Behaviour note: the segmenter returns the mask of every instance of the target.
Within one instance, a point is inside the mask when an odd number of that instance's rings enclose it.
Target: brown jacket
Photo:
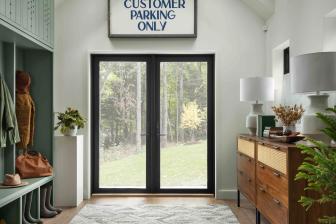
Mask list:
[[[29,74],[25,72],[21,71],[17,71],[16,74],[16,113],[19,129],[20,137],[21,141],[16,145],[20,149],[27,149],[33,145],[34,127],[35,109],[35,105],[33,100],[29,92],[29,89],[31,81]]]

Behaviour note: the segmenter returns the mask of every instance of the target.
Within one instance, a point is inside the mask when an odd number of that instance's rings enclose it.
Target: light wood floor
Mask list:
[[[183,203],[188,204],[227,204],[231,208],[233,212],[237,217],[241,224],[251,224],[255,223],[255,208],[249,203],[245,200],[242,200],[240,209],[236,207],[236,201],[225,200],[216,200],[211,197],[170,197],[145,196],[147,197],[140,196],[136,197],[134,196],[130,197],[122,196],[94,196],[89,200],[83,202],[79,207],[75,208],[65,208],[63,212],[55,218],[51,219],[45,219],[45,224],[68,224],[71,220],[80,210],[83,207],[87,204],[102,204],[117,203],[134,205],[141,204],[179,204]],[[262,219],[262,223],[266,224],[267,222]]]

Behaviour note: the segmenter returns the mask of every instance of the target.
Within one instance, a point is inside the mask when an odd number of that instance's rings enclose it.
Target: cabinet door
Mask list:
[[[30,16],[31,22],[31,30],[32,34],[33,34],[37,36],[38,34],[38,0],[31,0],[31,12],[30,10],[31,14]]]
[[[54,0],[48,0],[49,2],[49,10],[50,8],[49,16],[50,20],[49,18],[49,40],[50,46],[53,46],[54,42]]]
[[[51,0],[43,0],[43,35],[42,37],[44,41],[50,45],[51,41],[51,31],[52,11],[52,7],[51,9],[52,4]]]
[[[6,14],[6,0],[0,0],[0,14],[1,16],[5,16]]]
[[[5,5],[6,4],[5,8],[6,12],[5,11],[6,16],[10,21],[15,22],[16,14],[16,0],[6,0],[6,1]]]
[[[21,26],[29,33],[31,32],[33,27],[32,22],[32,16],[31,18],[32,12],[32,0],[21,0],[21,4],[22,20],[22,24]]]

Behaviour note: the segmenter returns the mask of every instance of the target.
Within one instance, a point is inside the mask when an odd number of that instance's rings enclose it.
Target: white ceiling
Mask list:
[[[273,15],[275,6],[275,0],[240,0],[243,2],[253,10],[256,14],[262,18],[262,19],[267,20]]]

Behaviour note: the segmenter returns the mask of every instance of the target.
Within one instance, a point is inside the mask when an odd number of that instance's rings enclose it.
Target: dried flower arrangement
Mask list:
[[[284,106],[280,104],[278,107],[274,106],[273,105],[272,109],[278,119],[282,122],[284,126],[289,126],[294,125],[296,121],[300,120],[304,112],[302,105],[298,106],[297,105],[291,106]]]

